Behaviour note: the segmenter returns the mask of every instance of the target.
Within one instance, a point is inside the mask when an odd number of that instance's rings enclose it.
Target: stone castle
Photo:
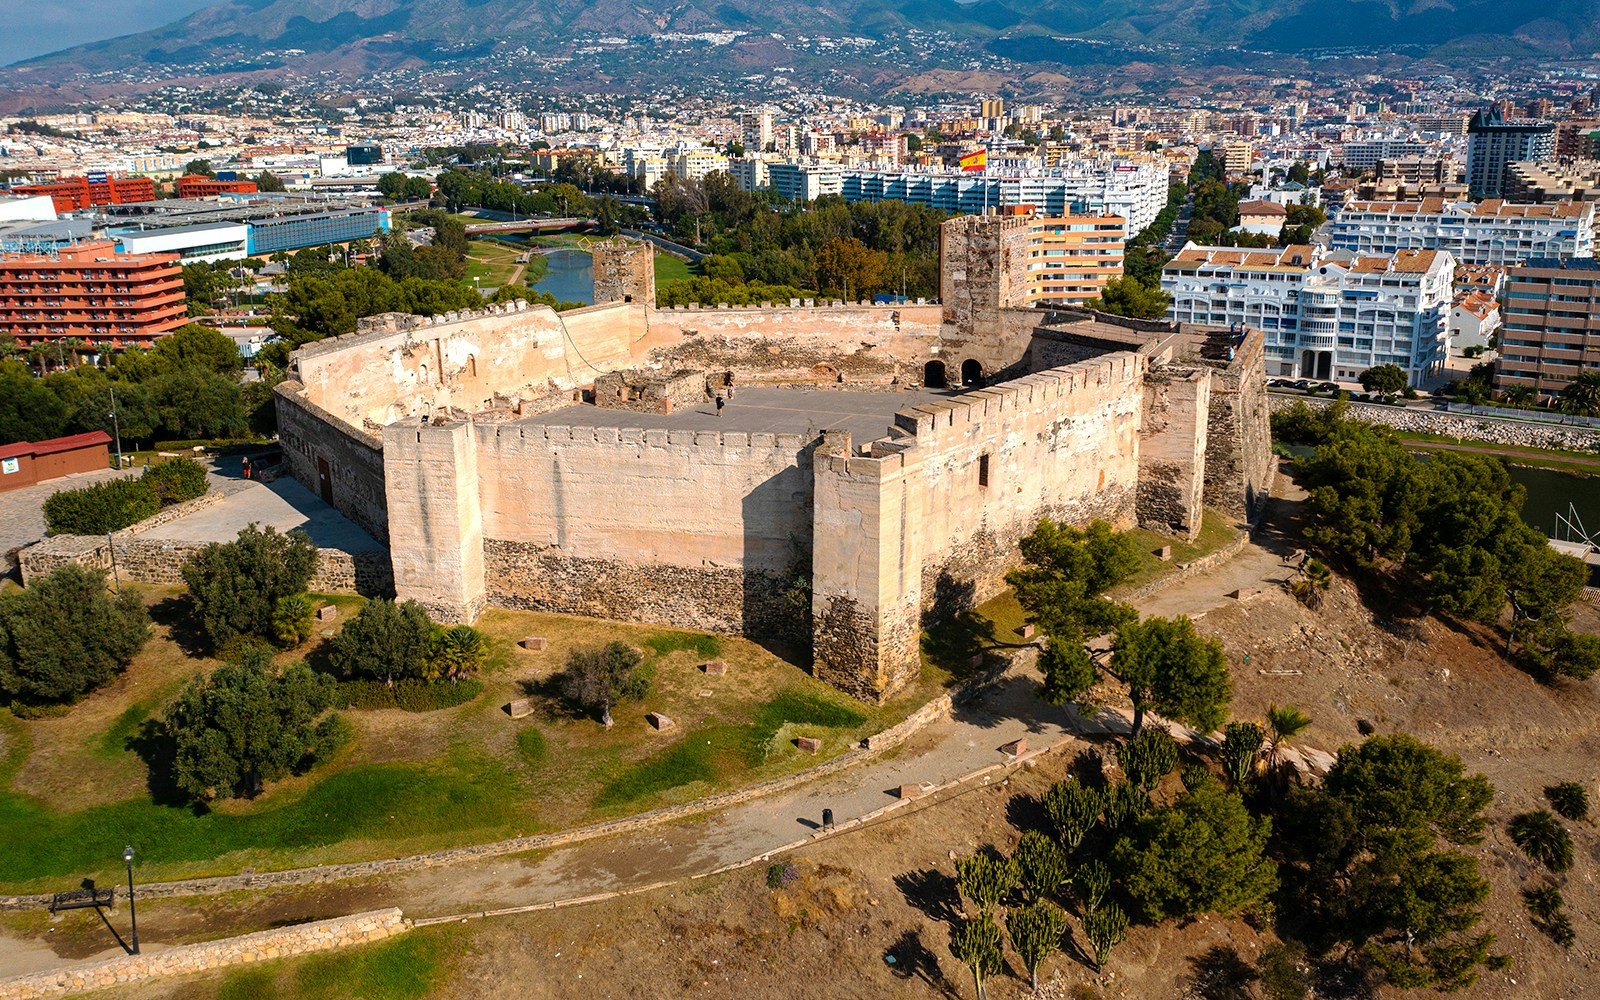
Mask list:
[[[910,681],[919,669],[919,635],[929,617],[988,599],[1017,559],[1017,544],[1044,517],[1197,534],[1202,505],[1242,519],[1264,495],[1272,466],[1260,333],[1027,308],[1025,222],[976,216],[944,224],[941,303],[875,305],[807,300],[757,306],[660,309],[655,305],[653,247],[621,238],[595,243],[595,306],[559,314],[519,303],[427,318],[390,313],[297,351],[277,392],[280,436],[294,476],[388,545],[399,599],[416,599],[441,621],[471,621],[488,605],[603,617],[744,635],[793,649],[810,649],[817,677],[865,700],[883,700]],[[739,421],[817,404],[816,418],[761,425]],[[712,394],[736,385],[728,422],[714,416]],[[783,395],[788,410],[771,409],[758,396]]]

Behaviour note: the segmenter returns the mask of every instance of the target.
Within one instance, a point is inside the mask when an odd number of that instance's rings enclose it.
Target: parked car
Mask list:
[[[1292,383],[1292,388],[1303,391],[1309,389],[1311,385],[1310,381],[1305,379],[1301,379]]]
[[[1319,391],[1328,392],[1337,392],[1340,388],[1337,384],[1330,382],[1324,382],[1317,386]]]

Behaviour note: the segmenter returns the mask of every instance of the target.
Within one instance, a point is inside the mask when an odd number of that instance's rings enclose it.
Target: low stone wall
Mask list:
[[[1472,416],[1425,409],[1352,402],[1349,409],[1349,417],[1366,422],[1383,424],[1404,432],[1433,434],[1493,444],[1591,452],[1600,451],[1600,430],[1550,424]],[[1287,409],[1299,401],[1319,410],[1333,402],[1325,398],[1289,396],[1270,393],[1270,406],[1274,413]]]
[[[91,964],[0,981],[0,1000],[33,1000],[128,986],[152,980],[381,941],[409,930],[411,925],[397,908],[391,908],[269,930],[216,941],[180,946],[153,953],[123,956]]]

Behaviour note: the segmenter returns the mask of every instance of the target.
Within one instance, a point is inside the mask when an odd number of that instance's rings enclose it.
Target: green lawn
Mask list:
[[[654,267],[656,287],[658,292],[671,282],[692,277],[696,272],[690,264],[674,256],[658,251],[655,255]]]
[[[468,245],[467,274],[465,281],[470,285],[476,277],[478,285],[485,288],[498,287],[508,284],[517,269],[517,259],[523,251],[518,248],[490,240],[473,240]]]
[[[1137,545],[1142,565],[1137,573],[1111,592],[1112,597],[1131,592],[1151,582],[1180,564],[1187,563],[1215,551],[1234,539],[1240,531],[1228,517],[1212,509],[1204,509],[1201,529],[1195,540],[1191,542],[1139,528],[1127,532]],[[1156,556],[1156,549],[1171,545],[1171,561],[1163,561]]]
[[[440,987],[459,951],[455,942],[459,929],[447,926],[416,929],[389,941],[325,954],[258,964],[229,973],[209,996],[214,1000],[255,1000],[264,996],[286,1000],[339,1000],[356,997],[365,1000],[419,1000]]]
[[[123,845],[135,845],[141,879],[162,880],[388,857],[559,829],[663,806],[802,769],[854,746],[860,738],[895,724],[937,692],[946,675],[935,669],[884,707],[855,703],[767,650],[745,640],[572,617],[490,609],[478,622],[491,639],[482,695],[467,703],[434,711],[346,710],[354,736],[336,758],[308,774],[275,782],[256,801],[226,800],[208,809],[179,804],[150,783],[148,727],[189,679],[215,662],[189,654],[171,633],[185,628],[181,588],[149,588],[146,598],[156,610],[155,637],[123,676],[58,717],[24,721],[0,711],[0,888],[44,892],[116,875]],[[618,640],[645,649],[655,682],[643,701],[616,706],[611,729],[555,701],[549,681],[572,651]],[[357,613],[361,598],[339,596],[339,616],[302,648],[281,654],[278,661],[321,660],[320,644]],[[511,700],[532,696],[536,714],[513,722],[502,708]],[[658,734],[644,719],[652,710],[672,717],[678,727]],[[524,635],[547,636],[550,648],[537,654],[515,646]],[[812,757],[793,745],[798,736],[820,737],[824,750]],[[728,663],[727,676],[708,676],[700,667],[713,657]]]

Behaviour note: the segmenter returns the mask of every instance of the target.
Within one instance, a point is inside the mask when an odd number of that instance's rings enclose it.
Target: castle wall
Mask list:
[[[1202,522],[1208,427],[1212,379],[1207,370],[1157,367],[1146,375],[1139,459],[1139,478],[1136,504],[1139,524],[1150,530],[1194,539],[1199,533]]]
[[[942,615],[982,602],[1002,590],[1004,573],[1017,561],[1017,542],[1046,517],[1079,525],[1100,517],[1123,529],[1134,524],[1145,361],[1130,352],[1033,375],[948,401],[914,407],[897,415],[898,438],[873,443],[871,455],[850,455],[837,438],[816,459],[816,524],[813,549],[814,650],[819,675],[860,697],[882,700],[914,676],[918,666],[916,640],[925,613]]]
[[[471,423],[457,422],[442,426],[393,425],[384,429],[383,446],[390,525],[389,540],[397,599],[412,599],[426,607],[436,620],[453,623],[472,622],[486,601],[485,571],[478,454]]]
[[[322,497],[379,541],[388,539],[389,515],[385,493],[384,462],[381,439],[375,434],[351,426],[304,397],[301,383],[286,380],[275,388],[279,438],[290,473],[297,481]]]
[[[493,605],[633,620],[805,643],[804,606],[786,596],[803,570],[811,539],[811,477],[809,443],[802,435],[552,426],[512,423],[474,427],[478,459],[488,601]]]
[[[1235,359],[1213,373],[1213,387],[1210,402],[1205,471],[1205,504],[1242,520],[1247,519],[1260,501],[1268,495],[1275,462],[1272,455],[1269,404],[1264,375],[1264,334],[1252,329],[1237,347]]]

